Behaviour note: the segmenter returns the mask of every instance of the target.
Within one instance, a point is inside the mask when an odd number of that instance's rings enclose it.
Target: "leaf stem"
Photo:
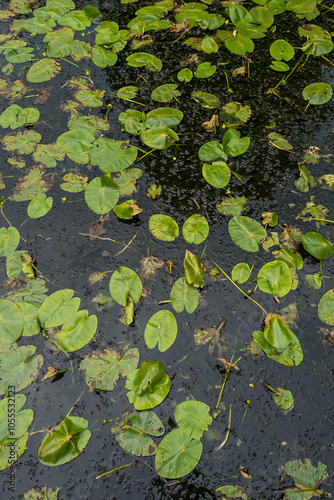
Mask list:
[[[133,457],[138,460],[142,463],[146,465],[152,470],[163,480],[165,484],[168,484],[168,481],[164,478],[151,466],[146,462],[140,459],[140,458],[125,450],[122,451],[124,451]]]
[[[230,404],[229,413],[229,419],[228,426],[225,438],[224,440],[218,447],[214,448],[214,451],[220,451],[226,443],[228,439],[230,431],[231,423],[231,406]]]
[[[116,471],[127,467],[132,465],[132,463],[128,463],[130,464],[123,465],[115,468],[96,477],[96,479],[98,479],[104,476]]]
[[[257,305],[266,315],[268,314],[266,311],[256,300],[251,297],[238,286],[219,265],[212,261],[218,268],[228,279],[240,292]]]

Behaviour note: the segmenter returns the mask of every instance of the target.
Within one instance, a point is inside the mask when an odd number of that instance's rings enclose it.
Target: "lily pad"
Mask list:
[[[232,270],[232,280],[237,282],[240,284],[244,283],[249,279],[250,275],[250,269],[248,264],[243,262],[239,262],[241,263],[236,264]]]
[[[315,105],[319,105],[323,104],[327,102],[332,98],[333,92],[332,88],[330,85],[323,82],[318,82],[320,83],[315,83],[308,85],[303,89],[302,94],[304,99],[310,104]]]
[[[216,204],[218,205],[216,207],[218,211],[224,215],[230,215],[235,216],[240,215],[244,208],[247,203],[247,199],[245,197],[241,196],[242,197],[231,198],[233,197],[227,198],[223,198],[221,202]]]
[[[82,310],[72,314],[74,315],[71,318],[65,321],[58,338],[60,344],[66,352],[73,352],[78,350],[85,346],[92,339],[96,332],[98,323],[96,315],[89,315],[88,310]]]
[[[49,58],[44,58],[34,63],[29,69],[27,73],[26,77],[28,81],[34,83],[38,83],[48,81],[56,76],[60,72],[61,68],[60,64],[53,59]]]
[[[186,475],[194,469],[201,458],[203,447],[202,443],[198,440],[193,440],[180,429],[178,428],[171,431],[161,442],[156,453],[155,468],[160,475],[168,479],[175,479]]]
[[[324,260],[330,257],[334,254],[334,246],[325,238],[321,234],[314,232],[309,232],[302,237],[302,244],[306,251],[316,258],[320,260]]]
[[[141,67],[145,66],[149,70],[156,72],[160,71],[162,68],[162,63],[160,59],[153,55],[148,53],[142,52],[138,52],[128,56],[126,60],[129,66],[136,67]]]
[[[327,291],[321,298],[318,305],[318,315],[321,321],[325,323],[330,325],[334,325],[334,289],[330,289],[332,290]]]
[[[126,307],[128,297],[130,297],[134,303],[139,302],[142,292],[142,284],[140,279],[136,272],[126,267],[122,266],[113,273],[110,280],[109,287],[110,293],[113,299],[122,306]]]
[[[150,128],[145,131],[141,134],[141,138],[144,144],[154,149],[164,149],[168,147],[173,144],[180,139],[175,132],[171,129],[167,127],[153,127],[155,128]]]
[[[128,412],[119,419],[112,428],[112,432],[116,434],[116,439],[122,448],[136,456],[150,456],[156,454],[157,446],[150,436],[160,437],[165,431],[164,427],[161,421],[153,411],[147,410],[146,411],[136,412]]]
[[[165,84],[154,89],[151,94],[151,98],[155,101],[160,102],[170,102],[173,98],[181,95],[180,91],[177,90],[178,86],[177,84]]]
[[[42,136],[34,131],[27,131],[25,132],[20,132],[14,135],[7,135],[1,139],[3,143],[5,151],[17,151],[21,154],[28,154],[32,153],[42,138]]]
[[[191,438],[200,440],[204,431],[208,430],[208,426],[212,423],[212,417],[209,415],[210,407],[206,404],[200,401],[192,401],[185,401],[177,405],[174,411],[174,415],[176,422],[184,433]]]
[[[81,301],[79,297],[73,297],[75,291],[71,289],[63,289],[55,292],[44,300],[39,310],[38,319],[43,328],[51,328],[59,326],[71,320],[78,310]]]
[[[106,175],[94,178],[88,185],[85,190],[85,199],[87,204],[91,210],[100,215],[108,213],[116,204],[119,198],[119,189],[117,185],[113,182],[111,178]]]
[[[46,198],[46,194],[41,194],[39,195],[38,195],[29,203],[27,211],[29,217],[34,219],[37,218],[42,217],[48,213],[51,210],[53,202],[53,198],[51,197]]]
[[[42,330],[37,317],[39,308],[37,305],[28,302],[22,301],[17,303],[22,313],[24,321],[24,326],[22,334],[22,337],[28,337],[36,335]]]
[[[310,459],[305,459],[305,461],[297,460],[287,462],[282,469],[289,476],[293,479],[295,486],[284,488],[284,498],[288,500],[307,500],[313,497],[321,497],[322,495],[326,495],[327,492],[318,488],[328,477],[327,466],[320,462],[319,461],[317,467],[313,466]]]
[[[7,299],[0,299],[0,344],[9,344],[14,342],[20,338],[23,331],[24,319],[21,311],[17,304]]]
[[[270,345],[276,348],[281,349],[287,347],[291,342],[293,337],[293,333],[288,325],[284,319],[280,316],[276,314],[270,313],[265,317],[265,328],[263,333],[265,338]]]
[[[211,164],[204,164],[202,170],[203,176],[206,181],[211,185],[218,188],[222,188],[226,186],[230,180],[231,172],[228,166],[225,162],[219,161]]]
[[[38,458],[42,464],[50,466],[57,466],[67,463],[77,457],[85,448],[91,436],[91,432],[87,430],[88,420],[80,417],[72,416],[66,416],[63,421],[45,435],[38,450]]]
[[[118,352],[111,348],[107,349],[100,353],[93,354],[91,357],[84,358],[79,368],[86,371],[86,381],[87,385],[96,390],[105,391],[109,391],[113,390],[120,376],[125,377],[134,370],[136,369],[139,361],[139,350],[136,348],[129,349],[127,347]]]
[[[287,366],[298,366],[303,360],[303,354],[301,346],[296,336],[293,333],[291,341],[287,347],[283,348],[279,348],[274,347],[267,342],[262,331],[253,331],[253,337],[256,343],[258,344],[268,357],[281,364]]]
[[[16,104],[12,104],[1,113],[0,118],[0,127],[5,128],[10,127],[12,130],[22,126],[30,126],[35,124],[38,120],[40,116],[40,112],[36,107],[32,106],[28,106],[24,108]]]
[[[171,301],[172,305],[176,312],[181,313],[185,309],[190,314],[194,312],[197,307],[199,300],[199,293],[197,289],[194,285],[188,283],[184,277],[182,277],[177,280],[173,286],[171,293]]]
[[[161,310],[154,314],[149,320],[146,325],[144,336],[146,344],[149,349],[153,349],[157,345],[160,352],[164,352],[171,347],[175,340],[177,335],[177,323],[173,313],[167,310]]]
[[[6,444],[10,445],[15,440],[19,439],[27,431],[31,424],[34,417],[34,411],[31,409],[26,409],[21,411],[26,402],[26,396],[22,394],[15,394],[15,404],[13,398],[6,397],[0,401],[0,446]]]
[[[0,228],[0,256],[4,256],[6,257],[14,252],[19,244],[20,240],[20,233],[15,227],[11,226],[7,229],[4,227]]]
[[[209,233],[209,225],[206,219],[202,216],[198,214],[194,214],[188,218],[185,222],[183,226],[182,233],[183,231],[183,236],[188,243],[200,244],[206,239]]]
[[[273,395],[274,400],[277,405],[284,410],[288,410],[288,411],[292,409],[294,404],[294,398],[291,392],[292,391],[286,390],[280,387],[275,390],[278,392]]]
[[[284,262],[279,260],[275,260],[264,265],[259,271],[257,278],[257,283],[260,290],[266,293],[271,294],[280,298],[288,294],[292,287],[292,278],[289,269],[288,265]]]
[[[27,387],[37,378],[40,368],[42,367],[44,358],[41,354],[35,355],[36,347],[34,346],[23,346],[19,347],[15,347],[6,351],[2,354],[0,354],[0,359],[1,363],[0,368],[0,395],[7,395],[10,387],[15,385],[15,391],[19,392]]]
[[[153,128],[162,127],[169,127],[178,125],[183,119],[183,114],[180,110],[173,108],[167,107],[155,109],[147,113],[145,125],[148,127],[155,127]]]
[[[149,228],[153,235],[157,238],[163,241],[174,241],[179,234],[179,229],[177,224],[171,217],[161,214],[155,214],[150,217],[149,223]]]
[[[229,221],[228,228],[231,239],[241,248],[247,251],[254,252],[258,251],[259,247],[258,243],[265,239],[267,235],[266,231],[261,224],[254,220],[248,217],[244,216],[235,216]]]
[[[170,377],[166,374],[164,364],[160,361],[144,361],[139,368],[128,375],[125,387],[130,390],[127,394],[130,403],[133,404],[136,410],[143,410],[150,409],[160,404],[167,396],[170,390]]]

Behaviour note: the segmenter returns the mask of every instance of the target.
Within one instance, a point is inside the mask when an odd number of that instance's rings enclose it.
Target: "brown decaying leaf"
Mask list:
[[[231,362],[229,362],[224,358],[217,357],[216,360],[221,362],[224,366],[227,369],[231,367],[232,367],[237,370],[239,370],[239,368],[235,363]]]
[[[53,367],[49,366],[47,371],[43,378],[40,380],[43,381],[53,377],[57,374],[57,369]]]
[[[106,215],[97,221],[92,222],[91,226],[89,230],[89,234],[92,236],[100,236],[108,231],[105,229],[103,225],[105,221],[107,221],[109,218],[109,213],[106,214]]]
[[[252,477],[252,474],[249,474],[245,472],[245,468],[246,467],[242,466],[239,468],[239,472],[243,478],[247,478],[248,479]]]
[[[325,335],[325,339],[322,342],[324,345],[332,343],[334,344],[334,329],[320,328],[320,332],[324,334]]]
[[[52,86],[51,88],[47,88],[42,90],[37,97],[33,101],[35,105],[40,104],[44,104],[51,94]]]
[[[213,115],[211,119],[207,122],[202,123],[201,127],[202,126],[208,132],[213,132],[219,125],[218,115]]]
[[[199,58],[197,54],[191,54],[186,58],[180,61],[180,65],[181,67],[185,67],[193,63],[198,63],[200,62]]]

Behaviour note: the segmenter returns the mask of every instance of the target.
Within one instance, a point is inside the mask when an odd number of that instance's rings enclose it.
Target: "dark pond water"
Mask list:
[[[5,201],[4,212],[28,243],[23,246],[33,255],[51,293],[62,288],[73,288],[82,300],[81,307],[98,316],[98,332],[89,344],[70,356],[74,369],[72,374],[68,358],[39,335],[19,340],[21,345],[35,345],[44,356],[43,375],[49,366],[68,370],[61,378],[41,382],[41,375],[24,392],[27,396],[26,407],[36,410],[30,432],[53,427],[61,421],[80,396],[73,413],[88,419],[92,436],[83,453],[73,461],[59,467],[46,467],[39,462],[37,456],[42,434],[29,436],[27,450],[16,465],[16,493],[8,491],[7,470],[2,471],[1,499],[23,498],[23,492],[38,487],[61,488],[58,495],[61,500],[194,499],[216,499],[215,489],[226,484],[236,484],[249,488],[249,499],[279,499],[281,468],[287,461],[310,458],[315,466],[320,461],[328,466],[330,478],[323,487],[334,495],[333,380],[333,343],[326,343],[321,328],[326,326],[318,318],[317,305],[321,296],[333,286],[333,258],[323,262],[324,274],[329,277],[320,290],[312,290],[305,283],[306,275],[319,270],[319,262],[304,253],[304,267],[299,273],[299,286],[277,304],[271,296],[257,291],[252,295],[267,311],[279,312],[292,303],[297,311],[292,328],[302,344],[305,359],[299,367],[285,367],[265,357],[252,358],[244,353],[253,331],[263,327],[263,312],[237,291],[221,274],[215,279],[207,273],[216,263],[229,273],[237,262],[255,263],[254,279],[258,270],[271,256],[263,250],[254,255],[242,250],[230,240],[227,225],[228,218],[215,210],[224,193],[205,182],[197,154],[199,147],[214,137],[200,126],[211,118],[213,111],[202,107],[189,97],[194,89],[210,92],[220,97],[222,103],[236,100],[252,109],[252,119],[240,130],[251,138],[251,146],[245,154],[230,161],[229,166],[242,180],[233,176],[228,186],[232,196],[245,196],[248,201],[246,215],[259,220],[264,211],[277,211],[280,224],[298,225],[304,233],[316,230],[315,223],[295,219],[313,196],[315,202],[328,208],[327,219],[334,219],[333,192],[318,185],[308,193],[298,191],[293,184],[299,175],[298,164],[302,151],[311,146],[318,146],[322,155],[334,155],[334,100],[322,106],[310,106],[306,112],[300,90],[311,81],[334,81],[334,68],[324,62],[308,62],[281,91],[290,101],[265,93],[279,81],[280,74],[268,70],[268,47],[273,40],[289,30],[294,46],[300,45],[299,34],[293,35],[300,22],[284,13],[278,23],[278,32],[256,42],[248,79],[232,79],[230,71],[242,63],[239,55],[208,55],[205,60],[225,62],[232,92],[228,92],[224,73],[218,70],[214,77],[183,84],[181,99],[168,104],[181,110],[185,117],[177,129],[181,144],[147,156],[133,166],[143,169],[144,174],[137,182],[139,189],[133,196],[143,211],[131,221],[122,221],[112,214],[104,221],[102,237],[111,238],[117,242],[91,238],[86,234],[99,217],[87,207],[83,194],[64,193],[59,186],[65,173],[78,169],[91,179],[100,173],[98,167],[89,168],[66,159],[49,171],[54,183],[48,193],[54,200],[53,208],[44,218],[26,220],[27,202]],[[79,365],[84,356],[104,347],[120,349],[127,344],[140,350],[140,361],[160,359],[173,379],[169,397],[154,410],[164,423],[167,432],[176,427],[172,412],[177,404],[188,399],[200,400],[215,409],[225,371],[223,365],[216,360],[217,351],[210,355],[207,346],[195,346],[194,330],[217,326],[223,317],[229,319],[223,331],[225,350],[223,356],[229,360],[233,353],[240,370],[232,371],[224,389],[222,400],[226,408],[203,436],[203,456],[197,467],[179,484],[166,488],[164,482],[148,467],[122,450],[104,420],[115,418],[130,408],[123,377],[112,392],[89,392]],[[49,82],[31,85],[37,92],[50,87],[50,97],[39,107],[42,117],[33,128],[49,144],[67,129],[68,115],[61,110],[59,104],[73,98],[74,90],[64,85],[71,76],[82,75],[89,68],[95,89],[106,90],[103,106],[91,112],[104,118],[110,103],[109,129],[104,136],[117,140],[130,140],[133,145],[143,148],[140,137],[124,133],[117,119],[120,111],[142,108],[114,97],[114,92],[125,85],[134,85],[141,73],[147,81],[138,79],[138,100],[146,105],[145,111],[158,106],[149,97],[156,86],[176,80],[180,60],[189,55],[189,47],[172,43],[176,35],[156,32],[154,47],[147,50],[163,60],[164,67],[158,74],[125,65],[129,49],[121,52],[116,66],[100,69],[87,59],[75,66],[62,62],[63,72]],[[147,321],[158,309],[157,302],[169,299],[172,284],[183,274],[183,260],[186,249],[202,256],[207,272],[198,307],[192,315],[184,312],[177,316],[178,336],[172,347],[164,353],[146,348],[143,335]],[[87,278],[95,271],[115,271],[120,266],[126,266],[138,272],[141,260],[150,254],[174,263],[171,275],[166,265],[158,271],[156,277],[142,281],[148,295],[135,308],[136,322],[126,327],[119,322],[121,307],[114,302],[107,308],[91,302],[98,293],[109,294],[109,274],[102,282],[91,285]],[[148,230],[148,220],[155,212],[171,215],[181,228],[189,215],[200,212],[210,224],[210,236],[197,248],[180,237],[173,242],[158,241]],[[116,21],[123,29],[143,2],[126,5],[115,2],[99,2],[98,6],[105,19]],[[286,414],[274,404],[271,391],[262,384],[290,389],[295,399],[294,409]],[[0,194],[8,198],[22,172],[7,163],[8,153],[1,149],[1,163],[6,185]],[[268,146],[267,138],[271,122],[276,122],[276,128],[294,147],[292,154]],[[334,159],[330,156],[309,167],[316,178],[332,173]],[[17,64],[9,79],[25,81],[24,64]],[[161,195],[153,201],[146,193],[153,182],[162,187]],[[229,439],[221,451],[213,451],[224,439],[227,431],[229,406],[232,414]],[[333,226],[329,223],[319,230],[329,240],[334,241]],[[130,466],[97,480],[99,474],[126,464]],[[318,24],[330,30],[334,24],[322,17]],[[36,53],[41,50],[43,35],[35,38]],[[21,105],[33,104],[33,98],[14,101]],[[242,466],[252,477],[244,478],[238,473]],[[243,290],[255,290],[255,283],[246,283]],[[144,457],[145,461],[154,467],[154,458]],[[9,105],[9,100],[1,99],[3,110]],[[27,168],[35,164],[29,154]],[[133,239],[131,246],[116,256]],[[1,9],[7,9],[7,3],[1,1]],[[8,63],[1,55],[2,68]],[[221,129],[216,134],[220,140],[223,134]],[[6,278],[2,264],[3,285]],[[291,485],[288,479],[282,485]]]

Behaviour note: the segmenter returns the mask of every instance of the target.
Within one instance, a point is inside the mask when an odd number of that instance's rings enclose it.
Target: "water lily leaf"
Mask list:
[[[224,42],[227,49],[231,51],[232,53],[240,55],[246,55],[244,54],[253,52],[254,48],[254,43],[251,38],[242,35],[238,33],[236,37],[235,38],[231,37],[226,40]]]
[[[185,222],[183,226],[182,233],[183,231],[183,236],[188,243],[200,244],[206,239],[209,233],[209,225],[206,219],[202,216],[198,214],[194,214],[188,218]]]
[[[178,478],[186,475],[194,469],[201,458],[203,446],[199,440],[193,440],[178,428],[171,431],[161,442],[156,453],[155,468],[160,475],[168,479]]]
[[[57,138],[57,143],[66,153],[69,158],[78,163],[88,163],[89,159],[88,151],[92,148],[95,137],[89,132],[82,131],[76,130],[72,130],[74,131],[69,131],[62,134]]]
[[[36,146],[40,141],[43,137],[41,135],[35,132],[30,130],[25,132],[20,132],[14,135],[7,135],[2,138],[2,142],[6,151],[17,151],[21,154],[29,154],[33,152]]]
[[[80,369],[86,371],[86,382],[88,386],[92,387],[96,390],[105,391],[109,391],[113,390],[120,376],[124,377],[136,369],[139,361],[139,350],[136,348],[128,349],[127,345],[122,351],[118,352],[112,348],[106,349],[100,353],[94,354],[90,357],[85,357],[80,365]]]
[[[20,234],[18,230],[14,227],[10,226],[7,230],[4,226],[0,230],[0,256],[7,256],[13,253],[16,249],[19,244],[20,240]]]
[[[196,92],[192,92],[191,97],[193,99],[204,107],[207,108],[218,108],[220,105],[220,99],[214,95],[206,92],[198,91],[194,91]]]
[[[247,199],[246,198],[242,196],[243,197],[229,198],[223,198],[221,203],[218,203],[216,207],[218,211],[224,215],[231,215],[233,216],[240,215],[244,208],[247,203]]]
[[[75,97],[83,106],[88,107],[99,107],[103,105],[103,99],[105,94],[105,90],[101,91],[97,90],[96,91],[90,90],[80,90],[76,93]]]
[[[66,416],[63,421],[45,435],[38,450],[38,458],[42,464],[50,466],[55,466],[67,463],[77,457],[85,448],[91,436],[91,432],[87,430],[88,420],[75,416]]]
[[[134,134],[139,134],[146,129],[146,124],[141,121],[145,117],[142,112],[135,110],[129,109],[124,112],[120,113],[118,117],[118,121],[122,124],[126,132]]]
[[[6,60],[10,63],[19,64],[17,63],[22,63],[26,62],[30,60],[34,57],[33,51],[34,49],[30,47],[20,47],[18,48],[10,48],[5,50],[4,53]]]
[[[179,233],[179,229],[177,224],[171,217],[161,214],[155,214],[150,217],[149,223],[149,228],[153,235],[157,238],[163,241],[174,241],[176,237],[178,237]]]
[[[277,148],[285,151],[289,151],[293,149],[293,146],[279,134],[275,132],[268,134],[268,137],[270,140],[269,144],[276,147]]]
[[[51,19],[43,20],[37,17],[33,17],[26,19],[14,19],[11,30],[12,29],[15,33],[24,29],[32,33],[38,34],[42,34],[50,32],[57,24]]]
[[[202,168],[202,173],[205,180],[211,185],[218,188],[222,188],[226,186],[230,180],[231,172],[228,166],[225,162],[218,161],[211,164],[204,164]]]
[[[43,39],[44,42],[49,42],[46,48],[47,57],[52,58],[62,58],[68,56],[71,52],[71,43],[73,39],[74,35],[74,31],[70,28],[64,28],[52,31],[49,33],[47,33]]]
[[[34,278],[33,280],[29,280],[26,285],[13,292],[7,294],[6,298],[10,299],[14,302],[18,302],[22,300],[40,306],[43,301],[44,301],[46,297],[45,292],[49,291],[45,285],[45,281],[38,278]]]
[[[253,23],[262,25],[268,28],[273,24],[274,20],[274,16],[272,12],[265,6],[261,6],[259,7],[255,7],[251,9],[250,9],[249,13],[252,17],[252,19]]]
[[[85,190],[85,199],[87,204],[91,210],[100,215],[108,213],[116,204],[119,198],[119,189],[117,185],[106,175],[94,178],[87,186]]]
[[[60,183],[60,188],[68,192],[75,193],[80,192],[85,190],[88,184],[88,177],[81,174],[80,174],[69,173],[64,175],[63,179],[65,182],[61,184]]]
[[[83,10],[75,10],[65,15],[67,16],[58,17],[57,20],[58,24],[65,26],[68,26],[78,31],[82,31],[84,30],[91,25],[91,20],[87,18]]]
[[[225,153],[230,156],[235,157],[240,155],[244,153],[248,149],[250,142],[250,137],[244,137],[240,138],[240,131],[233,129],[229,129],[224,135],[222,143]]]
[[[178,86],[177,84],[165,84],[154,89],[151,94],[151,98],[155,101],[160,102],[167,102],[171,101],[174,97],[179,96],[181,95],[180,91],[177,90]]]
[[[96,66],[103,68],[105,68],[108,66],[114,66],[118,60],[118,56],[112,51],[100,46],[96,45],[95,45],[92,50],[92,60]]]
[[[116,97],[121,98],[126,100],[129,99],[134,99],[136,96],[138,92],[138,88],[134,86],[127,86],[120,88],[116,93]]]
[[[20,338],[23,331],[24,319],[21,311],[17,304],[7,299],[0,299],[0,344],[9,344],[14,342]]]
[[[71,320],[71,319],[76,313],[80,305],[81,299],[77,297],[72,298],[74,294],[74,290],[70,289],[65,289],[54,292],[43,301],[38,313],[38,319],[43,328],[51,328],[59,326]]]
[[[71,56],[76,62],[80,62],[83,58],[91,56],[90,51],[91,53],[91,46],[90,44],[80,40],[75,40],[70,44]]]
[[[275,260],[275,261],[266,263],[258,272],[257,281],[260,290],[266,293],[272,294],[280,298],[288,294],[292,287],[292,278],[289,269],[288,265],[284,262],[280,260]]]
[[[93,148],[89,151],[90,161],[91,165],[98,165],[103,172],[116,172],[124,170],[136,160],[138,152],[136,148],[128,146],[130,145],[121,141],[115,141],[105,138],[99,138],[94,144]]]
[[[170,296],[172,305],[176,312],[181,313],[185,309],[189,314],[193,313],[197,306],[199,301],[199,293],[197,289],[194,285],[188,283],[184,277],[180,277],[174,284]]]
[[[51,177],[44,176],[45,172],[43,168],[37,166],[25,171],[26,175],[18,179],[18,180],[15,186],[13,194],[9,198],[10,200],[17,201],[24,201],[31,200],[40,194],[47,192],[51,188],[53,181]]]
[[[214,53],[218,52],[218,48],[219,48],[217,44],[213,38],[209,36],[204,36],[204,37],[201,44],[201,48],[204,52],[209,53]],[[211,64],[209,63],[208,63],[209,65]],[[196,77],[196,72],[195,75]]]
[[[73,352],[78,350],[85,346],[92,339],[96,332],[97,328],[97,319],[96,315],[89,315],[88,310],[82,310],[72,314],[74,315],[71,318],[65,321],[58,338],[60,344],[66,352]]]
[[[244,283],[249,279],[250,275],[250,269],[248,264],[243,262],[239,262],[241,263],[236,264],[233,269],[232,272],[232,280],[237,282],[240,284]]]
[[[212,76],[216,71],[217,67],[209,62],[205,62],[205,63],[200,64],[194,74],[196,78],[207,78]]]
[[[334,246],[325,238],[321,234],[314,232],[309,232],[302,237],[302,242],[304,249],[314,257],[320,260],[324,260],[330,257],[334,254]]]
[[[192,284],[196,287],[203,287],[205,284],[203,277],[205,272],[201,262],[201,259],[194,255],[186,249],[186,251],[184,262],[184,271],[185,277],[188,283],[188,284]]]
[[[281,72],[285,72],[289,70],[290,68],[287,64],[281,61],[272,61],[272,62],[269,67],[275,71]]]
[[[199,401],[192,401],[185,401],[177,405],[174,411],[174,417],[182,432],[191,438],[198,440],[202,438],[203,431],[208,430],[208,426],[212,423],[212,417],[209,415],[210,407],[204,403]]]
[[[162,63],[160,59],[151,54],[144,52],[138,52],[128,56],[126,60],[129,66],[136,67],[140,67],[144,66],[148,69],[155,72],[162,70]]]
[[[160,404],[167,396],[170,390],[170,377],[166,374],[164,364],[160,361],[144,361],[139,368],[128,375],[125,387],[130,390],[127,394],[130,403],[133,404],[136,410],[143,410],[150,409]]]
[[[34,63],[29,69],[26,76],[28,82],[37,83],[48,81],[56,76],[60,72],[61,68],[60,64],[53,59],[49,58],[44,58]]]
[[[304,14],[312,12],[316,7],[317,2],[315,1],[317,0],[288,0],[287,5],[286,3],[286,8],[288,11],[292,11],[296,14]]]
[[[8,278],[21,278],[21,272],[27,273],[27,277],[34,277],[34,271],[31,266],[27,267],[25,266],[23,261],[20,257],[26,258],[30,258],[30,257],[27,251],[19,250],[8,255],[7,259],[6,257],[5,267]]]
[[[237,102],[231,102],[222,107],[221,113],[221,117],[225,123],[225,127],[236,127],[245,123],[250,119],[251,115],[251,109],[248,105],[243,106]]]
[[[50,145],[39,144],[36,148],[33,154],[33,157],[36,162],[42,163],[45,167],[49,168],[53,168],[57,165],[57,161],[64,161],[65,153],[62,147],[58,144],[48,144]]]
[[[267,234],[265,229],[256,221],[248,217],[244,216],[235,216],[229,221],[228,228],[231,239],[241,248],[247,251],[254,252],[258,251],[259,247],[258,243],[262,240],[266,238]]]
[[[303,265],[303,260],[301,256],[298,252],[294,253],[293,253],[289,250],[286,248],[282,247],[281,246],[279,251],[273,252],[277,259],[277,260],[286,262],[288,265],[294,269],[302,269]]]
[[[177,76],[178,80],[182,82],[189,82],[192,80],[193,76],[193,72],[188,68],[182,68],[184,69],[180,70]]]
[[[0,401],[0,446],[6,444],[10,444],[15,440],[19,439],[27,431],[31,424],[34,417],[34,412],[32,409],[28,409],[20,411],[26,403],[26,396],[22,394],[15,394],[15,403],[12,402],[12,398],[5,398]],[[8,426],[10,422],[15,422],[15,425]]]
[[[287,366],[298,366],[302,362],[303,358],[303,354],[301,346],[296,336],[293,333],[292,339],[289,345],[284,348],[279,348],[274,347],[267,342],[262,331],[256,331],[252,333],[255,341],[261,348],[265,352],[268,357],[281,364]]]
[[[227,485],[219,488],[214,491],[222,493],[229,499],[230,498],[239,498],[243,500],[248,500],[249,497],[242,486]]]
[[[36,107],[32,106],[28,106],[24,108],[16,104],[12,104],[12,105],[2,112],[0,116],[0,127],[5,128],[10,127],[12,130],[25,125],[34,125],[38,120],[40,116],[40,112]]]
[[[145,125],[148,127],[169,127],[178,125],[183,119],[183,114],[180,110],[173,108],[167,107],[160,108],[150,111],[146,116],[146,120]]]
[[[332,98],[333,92],[332,88],[330,85],[323,82],[315,83],[308,85],[303,89],[302,94],[304,99],[313,105],[318,105],[323,104],[327,102]]]
[[[318,313],[320,320],[327,324],[332,325],[334,325],[334,289],[330,289],[332,290],[327,291],[321,298],[318,305]]]
[[[157,345],[160,352],[165,352],[174,342],[176,338],[177,334],[177,323],[173,313],[167,310],[160,310],[151,317],[147,323],[145,329],[144,336],[146,344],[149,349],[153,349]]]
[[[293,337],[293,333],[289,326],[283,318],[277,314],[269,313],[265,319],[265,328],[263,333],[266,340],[270,345],[276,348],[281,349],[287,347],[291,342]]]
[[[40,488],[36,489],[32,489],[28,491],[24,494],[23,500],[57,500],[58,498],[58,492],[61,488],[60,487],[55,490],[50,489],[45,486],[45,487]]]
[[[53,198],[51,197],[46,198],[46,194],[40,194],[35,197],[29,204],[27,210],[28,216],[31,218],[37,218],[42,217],[48,213],[51,209],[53,204]]]
[[[297,460],[287,462],[282,469],[289,476],[293,479],[295,486],[284,488],[284,498],[288,500],[307,500],[313,497],[320,497],[327,494],[327,492],[318,488],[328,477],[327,466],[320,462],[319,461],[317,467],[313,466],[310,459],[305,459],[305,461]]]
[[[22,313],[24,322],[24,326],[22,334],[22,337],[28,337],[33,336],[37,334],[41,331],[41,327],[37,318],[39,308],[37,305],[33,304],[23,301],[22,301],[17,304],[20,309]]]
[[[105,46],[110,45],[115,42],[120,38],[119,29],[117,23],[108,21],[102,21],[100,25],[96,29],[97,35],[95,39],[96,45],[101,45]]]
[[[202,145],[199,150],[198,153],[200,160],[205,161],[213,161],[220,158],[227,159],[223,146],[217,141],[209,141]]]
[[[113,273],[110,280],[109,287],[110,293],[113,299],[122,306],[126,307],[128,297],[130,297],[134,303],[139,302],[142,292],[142,284],[140,279],[136,272],[126,267],[122,266]]]
[[[148,436],[160,436],[166,431],[161,421],[153,411],[147,410],[148,411],[134,412],[127,412],[116,421],[111,430],[116,434],[116,439],[122,448],[131,453],[137,456],[150,456],[156,453],[157,447],[154,441]]]
[[[140,178],[143,174],[143,170],[136,168],[132,168],[125,171],[120,172],[118,176],[113,177],[114,182],[118,185],[120,192],[120,196],[131,195],[136,189],[136,180]]]
[[[278,393],[279,394],[275,393],[273,396],[273,398],[275,402],[278,406],[284,410],[288,410],[289,411],[293,408],[294,404],[294,398],[291,392],[292,391],[286,390],[280,387],[276,389]]]
[[[72,116],[68,122],[68,128],[71,130],[81,130],[89,132],[95,135],[97,131],[108,130],[110,129],[110,125],[103,119],[93,115],[88,115],[84,116],[82,115],[77,117]]]
[[[278,39],[272,43],[269,50],[272,57],[278,61],[283,61],[281,60],[287,61],[291,60],[294,56],[295,52],[293,47],[292,47],[290,43],[289,43],[283,39]]]
[[[29,386],[37,377],[39,371],[43,364],[44,359],[42,355],[34,355],[36,348],[35,346],[23,346],[19,347],[15,347],[5,352],[4,355],[0,355],[1,362],[0,369],[0,395],[7,395],[10,387],[15,385],[15,391],[17,393]]]
[[[137,215],[143,211],[143,210],[138,207],[134,199],[130,200],[128,200],[114,207],[113,210],[117,217],[121,219],[131,219],[136,215]]]

